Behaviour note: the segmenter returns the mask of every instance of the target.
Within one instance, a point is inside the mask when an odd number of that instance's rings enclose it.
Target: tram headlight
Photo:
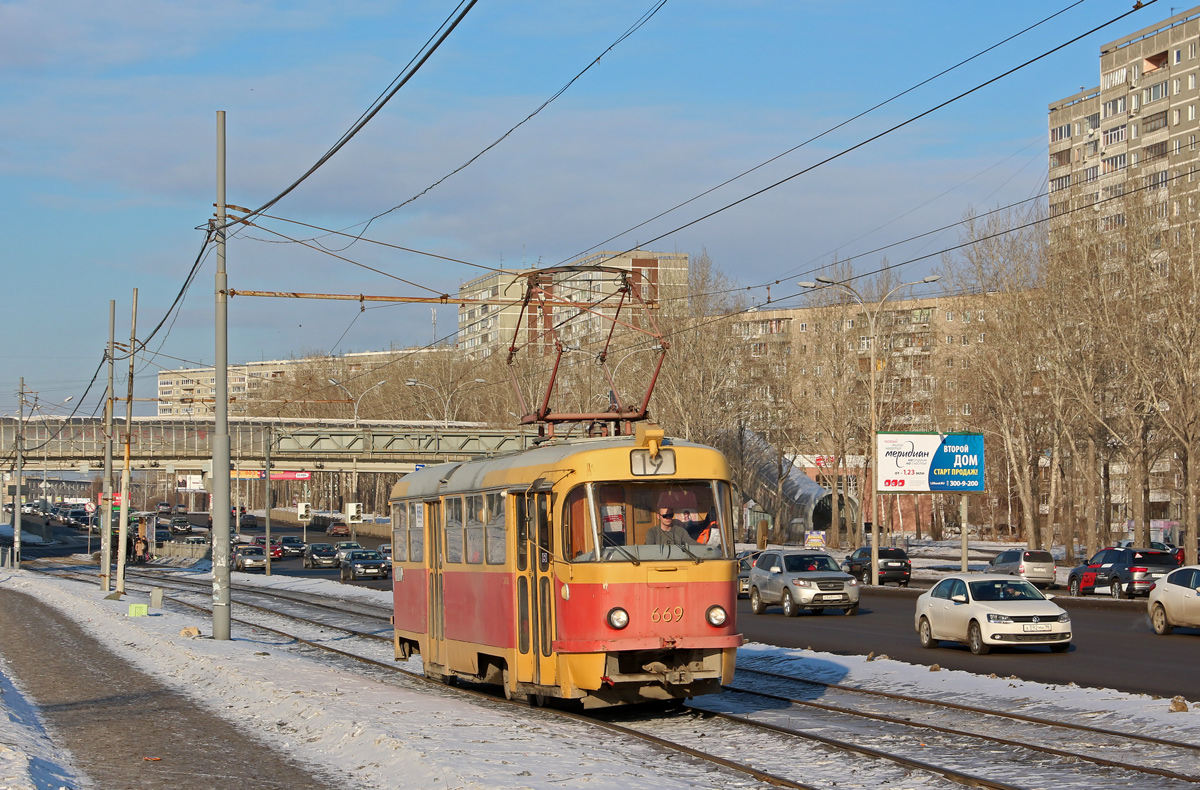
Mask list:
[[[606,619],[609,625],[616,630],[624,629],[629,623],[629,615],[627,611],[619,607],[615,607],[608,612]]]
[[[706,612],[705,616],[708,623],[715,627],[723,626],[727,620],[727,612],[721,605],[712,605]]]

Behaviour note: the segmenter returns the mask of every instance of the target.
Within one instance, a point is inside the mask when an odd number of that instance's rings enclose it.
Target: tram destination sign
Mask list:
[[[877,490],[881,493],[918,493],[941,492],[978,493],[986,491],[984,468],[984,443],[982,434],[972,433],[941,434],[937,433],[879,433],[876,444],[876,463]]]

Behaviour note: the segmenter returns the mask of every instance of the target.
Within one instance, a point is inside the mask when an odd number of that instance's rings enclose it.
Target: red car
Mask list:
[[[283,558],[283,550],[281,545],[277,543],[272,543],[270,547],[270,555],[272,560]],[[264,536],[256,536],[251,544],[266,548],[266,540]]]
[[[330,524],[326,530],[326,534],[332,536],[349,536],[351,533],[349,526],[344,522],[338,521]]]

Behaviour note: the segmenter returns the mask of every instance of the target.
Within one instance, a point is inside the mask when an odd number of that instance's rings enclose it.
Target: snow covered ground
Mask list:
[[[596,787],[661,788],[723,787],[722,777],[684,760],[664,760],[648,746],[634,745],[623,750],[595,749],[595,732],[582,724],[552,720],[537,711],[514,711],[425,689],[409,689],[360,677],[293,653],[270,636],[238,631],[229,642],[180,636],[181,629],[194,625],[208,636],[212,623],[200,615],[161,611],[149,617],[128,617],[128,604],[145,598],[133,592],[121,601],[105,600],[99,588],[26,570],[0,569],[0,584],[24,591],[59,609],[134,664],[187,694],[195,703],[248,729],[274,749],[341,776],[340,785],[367,788],[556,788],[579,781]],[[948,671],[931,673],[928,668],[886,659],[874,660],[751,644],[741,649],[738,662],[763,669],[934,698],[969,700],[1044,716],[1093,716],[1098,710],[1140,731],[1193,742],[1200,738],[1196,712],[1169,713],[1167,700],[1110,691],[1048,685]],[[35,701],[26,699],[0,662],[0,790],[87,786],[87,782],[40,720]],[[389,593],[327,581],[281,576],[248,578],[239,574],[239,583],[358,596],[387,605]],[[209,576],[201,567],[193,568],[198,577]]]

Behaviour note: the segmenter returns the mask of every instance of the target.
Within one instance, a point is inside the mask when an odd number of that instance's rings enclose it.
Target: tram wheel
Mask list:
[[[514,689],[510,677],[509,669],[506,666],[502,674],[502,681],[505,698],[511,701],[532,705],[534,704],[529,694],[523,692],[519,692]]]

